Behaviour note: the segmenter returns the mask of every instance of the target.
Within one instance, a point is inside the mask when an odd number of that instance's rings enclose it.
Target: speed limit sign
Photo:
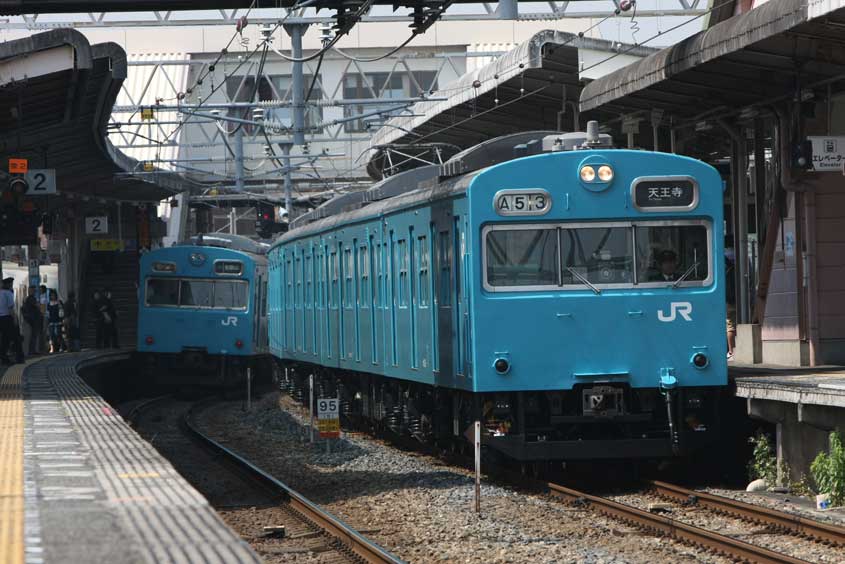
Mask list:
[[[340,434],[339,413],[339,400],[336,398],[321,398],[317,400],[317,408],[319,436],[322,438],[338,438]]]

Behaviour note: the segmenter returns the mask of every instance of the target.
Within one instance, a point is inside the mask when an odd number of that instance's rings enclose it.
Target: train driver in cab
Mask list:
[[[651,273],[650,281],[676,281],[681,274],[678,271],[678,266],[677,255],[674,250],[667,249],[660,252],[657,257],[657,264],[658,270]]]

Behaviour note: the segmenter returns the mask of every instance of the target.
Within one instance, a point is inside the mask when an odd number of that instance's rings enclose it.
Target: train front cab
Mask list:
[[[484,443],[518,461],[611,458],[659,458],[688,453],[711,441],[718,431],[719,398],[727,383],[721,180],[712,166],[670,154],[607,150],[586,150],[548,154],[506,162],[478,175],[470,188],[472,232],[478,235],[473,316],[475,366],[474,391],[481,392],[478,408],[485,427]]]

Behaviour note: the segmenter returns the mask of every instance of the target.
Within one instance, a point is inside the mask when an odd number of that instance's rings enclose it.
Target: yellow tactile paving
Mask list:
[[[19,564],[24,562],[24,498],[23,479],[24,473],[23,462],[24,440],[24,406],[21,382],[25,365],[21,364],[8,367],[0,383],[0,562],[11,564]]]

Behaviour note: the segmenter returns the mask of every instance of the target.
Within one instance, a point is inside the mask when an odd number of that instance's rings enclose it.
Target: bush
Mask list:
[[[821,452],[812,463],[810,469],[813,480],[819,493],[830,494],[831,505],[841,505],[845,500],[845,447],[843,443],[842,435],[835,430],[829,437],[829,453]]]
[[[769,487],[776,485],[778,481],[777,476],[777,457],[773,446],[769,436],[761,431],[754,437],[748,439],[754,446],[752,454],[752,458],[748,465],[748,471],[750,480],[763,479]]]

